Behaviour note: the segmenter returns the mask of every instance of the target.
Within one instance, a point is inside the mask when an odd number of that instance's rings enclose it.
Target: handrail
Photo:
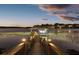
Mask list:
[[[12,48],[5,52],[0,55],[14,55],[24,47],[24,43],[21,43],[16,46],[17,47]]]
[[[54,50],[58,55],[63,55],[63,53],[60,48],[55,45],[56,44],[50,43],[49,44],[49,45],[53,51]]]
[[[54,51],[56,54],[58,54],[58,55],[63,55],[64,54],[58,46],[54,44],[54,42],[52,41],[52,39],[49,39],[45,37],[44,39],[44,42],[43,42],[44,44],[47,45],[48,48],[51,49],[51,51],[48,50],[48,54],[51,54],[50,52]],[[43,37],[42,37],[43,38]],[[46,44],[45,44],[46,43]],[[53,53],[52,54],[53,54]]]

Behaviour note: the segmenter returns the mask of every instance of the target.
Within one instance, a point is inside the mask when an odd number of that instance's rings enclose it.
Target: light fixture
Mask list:
[[[43,34],[46,33],[47,33],[47,29],[43,29],[45,30],[39,30],[39,32]]]
[[[53,40],[49,39],[48,38],[48,42],[51,42]]]
[[[24,38],[23,37],[22,42],[25,42],[27,40]]]

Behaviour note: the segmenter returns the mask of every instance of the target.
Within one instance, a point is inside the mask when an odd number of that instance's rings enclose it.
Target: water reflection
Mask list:
[[[68,54],[68,50],[72,50],[79,51],[79,29],[54,29],[50,30],[50,28],[48,32],[46,35],[48,38],[48,42],[52,42],[50,43],[54,42],[54,44],[58,46],[60,49],[61,47],[61,50],[65,53],[63,54]],[[8,50],[8,49],[13,47],[20,43],[22,40],[23,42],[28,41],[25,39],[29,39],[30,41],[31,38],[29,34],[29,32],[0,32],[0,51],[3,50]],[[51,39],[52,39],[52,40],[51,41]]]
[[[79,30],[77,29],[63,29],[59,30],[55,31],[56,32],[49,33],[49,37],[53,40],[55,44],[61,48],[64,53],[66,53],[68,49],[73,49],[77,51],[79,51]],[[50,36],[50,34],[51,34],[51,35]]]
[[[0,51],[3,50],[7,50],[14,47],[15,46],[20,43],[22,38],[27,38],[26,34],[23,32],[0,32]],[[23,40],[24,42],[24,39]]]

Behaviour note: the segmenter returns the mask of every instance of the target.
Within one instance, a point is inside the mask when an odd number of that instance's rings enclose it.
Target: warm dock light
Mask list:
[[[27,40],[24,38],[23,37],[22,42],[25,42]]]
[[[67,31],[70,33],[71,33],[71,30]]]
[[[48,38],[48,42],[51,42],[53,40],[49,39]]]

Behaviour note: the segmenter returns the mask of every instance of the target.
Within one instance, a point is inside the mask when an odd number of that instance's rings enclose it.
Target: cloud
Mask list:
[[[74,21],[78,20],[77,21],[79,20],[79,17],[76,16],[79,16],[79,5],[77,4],[45,4],[43,5],[39,5],[39,7],[40,9],[49,13],[53,16],[55,15],[56,16],[63,20]]]
[[[59,16],[65,20],[73,21],[77,20],[78,22],[79,18],[75,17],[72,17],[68,16],[70,17],[66,16]]]
[[[61,10],[70,6],[69,4],[46,4],[42,5],[39,5],[40,9],[45,10],[49,10],[47,11],[54,10]]]

